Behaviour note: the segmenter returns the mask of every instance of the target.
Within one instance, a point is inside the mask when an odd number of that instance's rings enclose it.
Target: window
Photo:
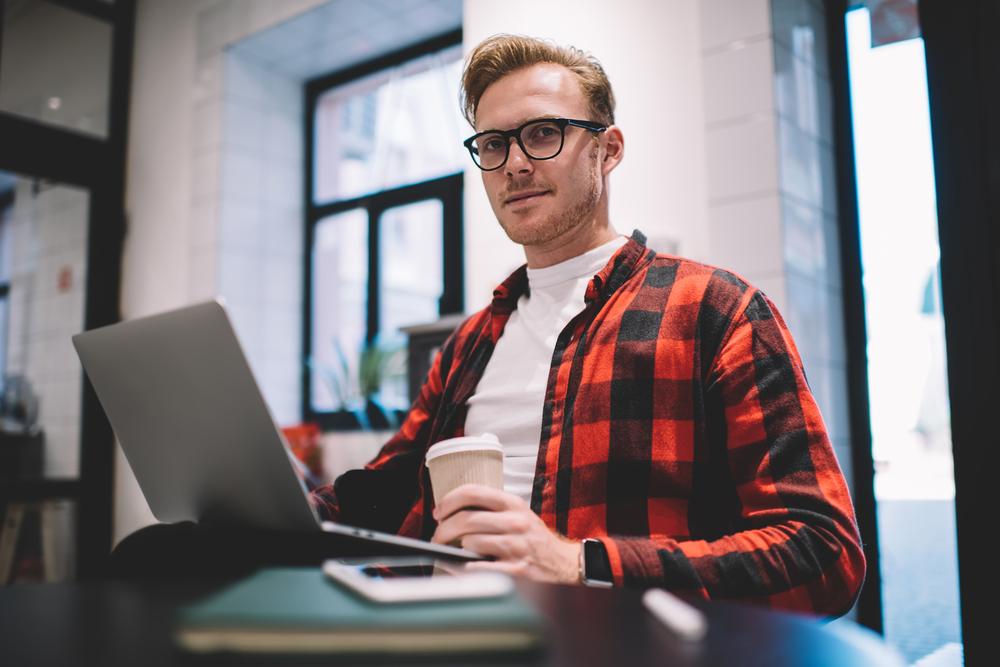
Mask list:
[[[462,252],[463,122],[457,96],[461,71],[461,32],[457,31],[366,64],[312,81],[307,86],[307,108],[312,110],[307,121],[307,233],[305,353],[308,360],[303,389],[303,416],[328,428],[341,427],[344,412],[361,413],[373,401],[389,414],[407,409],[409,402],[401,351],[405,342],[399,328],[435,321],[440,315],[461,312],[464,306]]]

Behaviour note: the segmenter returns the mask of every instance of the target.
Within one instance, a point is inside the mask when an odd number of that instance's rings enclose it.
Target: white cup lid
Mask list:
[[[503,447],[496,436],[491,433],[485,433],[480,436],[468,436],[453,438],[441,441],[435,444],[428,449],[425,456],[425,462],[428,462],[434,458],[445,455],[460,452],[485,450],[503,452]]]

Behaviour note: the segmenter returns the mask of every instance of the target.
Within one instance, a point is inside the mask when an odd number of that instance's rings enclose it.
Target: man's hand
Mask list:
[[[467,484],[450,491],[434,511],[433,516],[439,525],[431,541],[444,545],[460,538],[463,547],[481,554],[496,557],[495,561],[470,562],[467,567],[471,569],[493,569],[541,581],[560,583],[578,583],[581,543],[568,541],[551,531],[520,497],[480,485]]]

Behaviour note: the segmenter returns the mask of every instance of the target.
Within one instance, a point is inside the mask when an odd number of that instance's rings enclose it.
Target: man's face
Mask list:
[[[533,160],[524,155],[516,141],[511,141],[508,160],[502,168],[481,172],[485,188],[496,217],[511,240],[525,246],[542,245],[571,233],[597,214],[603,186],[599,164],[599,142],[592,131],[567,126],[563,149],[554,159]],[[587,105],[574,73],[564,67],[553,64],[540,64],[508,75],[489,86],[481,97],[476,114],[476,131],[513,129],[532,119],[559,117],[591,121]]]

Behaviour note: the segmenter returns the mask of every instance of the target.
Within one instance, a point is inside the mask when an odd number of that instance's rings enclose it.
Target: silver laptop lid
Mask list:
[[[279,530],[318,531],[320,527],[306,497],[306,491],[291,464],[284,440],[257,386],[222,305],[213,301],[158,315],[128,321],[73,336],[73,342],[155,518],[165,522],[189,520]]]

